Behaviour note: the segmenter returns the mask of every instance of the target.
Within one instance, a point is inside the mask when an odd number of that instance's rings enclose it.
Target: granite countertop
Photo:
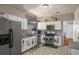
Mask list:
[[[55,34],[55,36],[63,36],[60,34]]]
[[[70,49],[75,49],[79,50],[79,42],[72,42],[69,46]]]
[[[35,36],[37,35],[31,35],[27,36],[21,38],[26,38]]]

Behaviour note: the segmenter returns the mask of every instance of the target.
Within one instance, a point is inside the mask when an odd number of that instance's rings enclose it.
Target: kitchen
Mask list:
[[[19,5],[13,4],[15,5],[10,5],[6,4],[8,5],[0,5],[0,55],[31,55],[29,54],[36,55],[43,55],[41,54],[45,55],[48,54],[48,55],[52,54],[51,55],[57,54],[55,55],[66,55],[79,54],[79,53],[76,52],[79,52],[79,47],[77,42],[79,42],[77,36],[77,32],[75,33],[76,28],[78,28],[78,22],[79,16],[78,16],[79,14],[79,10],[78,12],[79,8],[78,7],[79,5],[73,5],[75,4],[70,5],[66,4],[68,5],[63,4],[65,5],[58,5],[60,4],[56,5],[52,4],[53,5],[45,4],[36,4],[38,5],[34,4],[28,4],[24,5],[18,4]],[[74,47],[72,46],[77,45]],[[53,12],[52,10],[53,8]],[[74,43],[75,42],[77,43]]]

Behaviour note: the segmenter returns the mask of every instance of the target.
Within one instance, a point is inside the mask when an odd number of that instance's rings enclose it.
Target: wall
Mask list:
[[[58,20],[63,21],[64,20],[65,21],[74,20],[74,14],[73,13],[69,13],[67,14],[63,14],[54,16],[58,18]],[[50,17],[47,17],[48,21],[54,21],[54,19]],[[37,20],[44,21],[45,21],[46,17],[41,17],[43,18]]]
[[[73,21],[64,21],[63,24],[63,33],[65,37],[69,38],[73,38]]]
[[[72,13],[67,13],[69,14],[65,14],[59,15],[57,16],[59,20],[64,21],[62,20],[67,21],[74,20],[74,14]]]
[[[74,18],[75,20],[79,20],[79,7],[75,10],[74,14]]]

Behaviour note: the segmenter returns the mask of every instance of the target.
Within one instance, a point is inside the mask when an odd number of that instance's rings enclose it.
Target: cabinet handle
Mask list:
[[[33,40],[32,39],[32,44],[34,44]]]
[[[23,42],[24,44],[24,39]]]

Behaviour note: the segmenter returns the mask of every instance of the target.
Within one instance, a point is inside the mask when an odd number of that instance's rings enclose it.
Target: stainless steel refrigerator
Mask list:
[[[0,20],[0,55],[20,55],[21,53],[21,23],[19,22],[7,20]]]

